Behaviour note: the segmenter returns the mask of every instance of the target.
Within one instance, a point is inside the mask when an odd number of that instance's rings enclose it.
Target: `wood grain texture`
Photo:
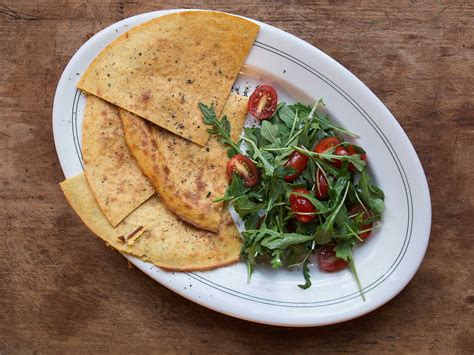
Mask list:
[[[188,352],[200,353],[341,352],[379,353],[383,352],[474,353],[473,312],[474,298],[473,259],[474,159],[474,5],[472,1],[399,1],[395,2],[341,1],[241,1],[208,0],[197,3],[186,1],[137,1],[66,0],[28,1],[0,0],[0,202],[0,353],[27,352],[156,352],[165,353]],[[57,183],[63,179],[52,140],[51,115],[54,91],[61,72],[73,54],[89,36],[116,21],[135,14],[160,9],[197,7],[221,10],[252,17],[288,31],[315,45],[343,64],[371,88],[391,110],[411,139],[420,157],[429,181],[433,205],[433,224],[429,248],[421,268],[411,283],[391,302],[370,314],[350,322],[321,328],[301,329],[277,328],[235,320],[208,310],[179,297],[136,270],[129,271],[122,256],[109,250],[87,230],[65,201]]]

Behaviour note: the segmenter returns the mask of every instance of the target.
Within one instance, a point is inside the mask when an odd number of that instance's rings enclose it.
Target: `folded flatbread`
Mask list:
[[[120,107],[136,114],[176,134],[201,145],[205,145],[209,137],[198,107],[199,102],[214,106],[219,115],[241,67],[258,33],[259,26],[254,23],[236,16],[218,12],[200,11],[185,11],[162,16],[133,28],[115,40],[97,56],[79,81],[78,88],[102,98]]]
[[[187,271],[206,270],[219,267],[233,263],[239,260],[241,240],[227,208],[224,211],[217,234],[198,229],[181,221],[165,207],[156,195],[152,197],[136,209],[115,228],[111,226],[103,214],[92,194],[84,173],[64,181],[60,184],[68,202],[90,230],[101,238],[108,244],[121,252],[135,256],[168,270]]]
[[[140,170],[135,159],[130,152],[125,142],[123,129],[117,108],[109,103],[92,95],[88,95],[86,105],[83,124],[82,149],[85,173],[92,192],[100,208],[111,225],[115,226],[140,205],[155,193],[154,188]]]
[[[200,228],[212,231],[217,231],[221,217],[222,203],[213,202],[214,198],[222,196],[225,192],[228,182],[226,174],[227,148],[213,135],[205,147],[199,146],[157,126],[125,110],[119,110],[124,129],[126,142],[144,174],[149,178],[165,205],[181,219]],[[242,130],[247,113],[247,105],[248,99],[238,95],[230,94],[223,111],[231,124],[231,138],[236,141]]]

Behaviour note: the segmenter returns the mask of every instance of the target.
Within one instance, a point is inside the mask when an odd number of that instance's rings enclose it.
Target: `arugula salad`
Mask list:
[[[384,206],[384,192],[372,182],[368,169],[367,157],[363,148],[346,141],[345,137],[357,138],[358,136],[335,124],[318,110],[324,104],[321,99],[313,107],[298,103],[293,104],[279,103],[276,90],[269,85],[260,85],[249,98],[249,112],[262,121],[260,126],[246,128],[238,143],[230,139],[230,124],[226,117],[217,118],[213,107],[200,104],[205,123],[211,126],[208,131],[228,146],[229,161],[226,167],[230,182],[224,195],[215,200],[230,203],[243,221],[245,226],[241,255],[247,265],[249,281],[256,264],[269,262],[274,269],[282,267],[302,267],[304,282],[298,286],[305,289],[312,285],[308,265],[316,261],[321,271],[334,272],[350,267],[364,299],[352,251],[355,246],[363,243],[380,223]]]

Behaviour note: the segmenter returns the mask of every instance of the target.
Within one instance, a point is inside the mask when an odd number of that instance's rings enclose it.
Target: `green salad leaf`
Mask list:
[[[244,222],[245,230],[242,234],[243,239],[241,257],[246,261],[249,281],[255,266],[261,262],[269,262],[273,268],[288,267],[302,267],[304,282],[299,287],[305,290],[312,285],[309,265],[313,262],[312,255],[323,245],[334,245],[335,256],[347,261],[364,298],[359,278],[356,271],[352,250],[364,240],[359,235],[373,229],[372,224],[381,220],[384,204],[384,192],[373,183],[362,155],[363,149],[344,140],[343,136],[354,138],[359,136],[333,123],[322,111],[324,104],[321,99],[312,106],[280,103],[274,115],[268,120],[263,120],[260,127],[246,127],[239,143],[234,143],[230,138],[230,124],[224,115],[219,121],[212,106],[199,105],[204,116],[204,122],[212,127],[208,131],[229,147],[229,156],[236,154],[247,155],[256,165],[260,172],[260,182],[252,187],[247,187],[239,176],[235,174],[224,195],[214,200],[230,203]],[[305,197],[314,207],[315,211],[308,214],[314,217],[306,223],[299,222],[289,203],[290,195]],[[320,140],[332,136],[338,138],[342,145],[355,147],[355,155],[337,155],[336,146],[322,154],[312,150]],[[308,157],[307,168],[292,182],[285,181],[285,176],[296,173],[296,169],[285,166],[291,154],[296,151]],[[314,194],[319,183],[316,178],[317,171],[325,177],[328,187],[328,198],[320,201]],[[349,213],[355,204],[361,204],[367,213]],[[305,187],[310,193],[291,192],[296,188]]]
[[[226,116],[223,116],[221,120],[218,119],[213,106],[207,106],[203,103],[199,103],[199,107],[203,115],[203,121],[204,123],[212,126],[212,128],[208,129],[207,132],[216,135],[221,143],[228,145],[232,149],[228,152],[230,157],[234,154],[242,154],[242,152],[238,146],[233,142],[230,136],[231,125]]]

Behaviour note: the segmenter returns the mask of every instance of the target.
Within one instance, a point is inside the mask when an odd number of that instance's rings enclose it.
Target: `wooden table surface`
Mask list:
[[[236,1],[213,0],[194,2],[71,0],[26,1],[0,0],[0,352],[95,352],[102,351],[254,353],[271,352],[377,352],[474,353],[473,313],[474,297],[473,260],[474,214],[474,3],[470,1],[397,1],[388,3],[357,1]],[[319,328],[299,329],[271,327],[230,318],[187,301],[158,284],[136,269],[130,271],[122,255],[108,249],[90,233],[66,203],[58,185],[63,178],[53,143],[51,117],[54,92],[61,73],[73,54],[92,34],[125,17],[152,10],[197,7],[220,10],[251,17],[283,29],[313,44],[343,64],[373,90],[394,114],[415,146],[428,178],[433,206],[433,220],[430,244],[423,264],[411,283],[391,302],[368,315],[346,323]]]

